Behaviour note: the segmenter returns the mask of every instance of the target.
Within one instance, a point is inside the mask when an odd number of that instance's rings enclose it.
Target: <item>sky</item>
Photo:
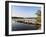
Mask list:
[[[15,17],[36,17],[36,15],[37,17],[36,12],[41,9],[41,7],[31,6],[20,6],[12,5],[11,8],[12,15],[10,16]]]

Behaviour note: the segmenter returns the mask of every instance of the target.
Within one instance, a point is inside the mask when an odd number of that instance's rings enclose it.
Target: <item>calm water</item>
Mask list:
[[[35,25],[30,24],[32,25],[20,23],[12,23],[12,31],[23,30],[36,30],[36,29]]]

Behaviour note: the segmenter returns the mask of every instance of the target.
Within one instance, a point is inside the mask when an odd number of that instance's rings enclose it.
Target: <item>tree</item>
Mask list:
[[[41,25],[41,11],[39,9],[36,14],[37,15],[36,20],[36,26],[38,29]]]

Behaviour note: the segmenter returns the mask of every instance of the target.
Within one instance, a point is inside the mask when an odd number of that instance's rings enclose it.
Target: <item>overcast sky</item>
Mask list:
[[[12,17],[36,17],[36,13],[38,9],[39,11],[41,8],[40,7],[32,6],[20,6],[12,5],[11,7]]]

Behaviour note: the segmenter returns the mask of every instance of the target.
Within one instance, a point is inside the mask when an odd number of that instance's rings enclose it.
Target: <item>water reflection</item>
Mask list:
[[[12,21],[12,31],[23,30],[35,30],[38,29],[34,26],[36,25],[30,24],[31,25],[27,24],[21,23],[14,21]]]

